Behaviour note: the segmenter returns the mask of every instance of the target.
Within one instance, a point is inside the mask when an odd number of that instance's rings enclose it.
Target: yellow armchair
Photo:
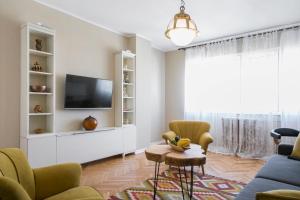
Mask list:
[[[41,199],[49,200],[102,200],[103,198],[97,191],[90,187],[84,186],[79,186],[81,171],[81,165],[74,163],[64,164],[58,165],[35,169],[31,169],[31,168],[23,153],[20,149],[12,148],[8,148],[4,149],[0,149],[0,200],[43,200]]]
[[[213,138],[209,132],[210,128],[210,124],[206,122],[192,121],[176,120],[178,121],[171,121],[169,125],[170,131],[167,132],[162,135],[163,139],[167,142],[168,140],[173,139],[178,135],[185,138],[189,138],[190,139],[192,143],[200,145],[204,151],[205,155],[207,153],[208,145],[213,142]]]

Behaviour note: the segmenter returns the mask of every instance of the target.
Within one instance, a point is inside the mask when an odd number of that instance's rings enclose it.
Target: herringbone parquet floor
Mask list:
[[[106,199],[111,195],[127,188],[138,184],[149,178],[154,176],[154,163],[146,160],[144,153],[126,156],[124,159],[120,156],[115,157],[83,165],[83,174],[81,182],[84,185],[88,185],[93,187],[103,194]],[[207,157],[207,163],[205,166],[206,173],[212,175],[228,179],[235,180],[247,183],[252,179],[265,162],[261,160],[247,159],[243,159],[233,156],[229,156],[213,153],[209,153]],[[165,170],[169,167],[162,165],[161,170]]]

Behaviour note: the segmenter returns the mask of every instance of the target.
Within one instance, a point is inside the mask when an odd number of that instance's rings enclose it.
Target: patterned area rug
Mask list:
[[[239,182],[220,178],[208,175],[203,176],[202,174],[198,173],[194,173],[194,188],[193,199],[198,200],[229,200],[234,199],[240,191],[244,188],[246,184]],[[158,190],[156,200],[181,200],[182,198],[181,189],[179,179],[179,175],[177,170],[167,170],[160,175],[158,185]],[[134,187],[126,189],[126,190],[115,195],[110,197],[109,200],[153,200],[153,179],[149,179],[144,182]],[[187,193],[185,191],[185,199],[188,199]],[[186,184],[183,184],[184,188],[186,188]]]

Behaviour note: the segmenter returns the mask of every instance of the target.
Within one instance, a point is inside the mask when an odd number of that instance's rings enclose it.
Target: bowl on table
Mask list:
[[[189,147],[185,148],[181,147],[171,143],[172,142],[167,143],[169,144],[169,147],[170,145],[172,149],[179,152],[184,152],[186,150],[191,149]]]

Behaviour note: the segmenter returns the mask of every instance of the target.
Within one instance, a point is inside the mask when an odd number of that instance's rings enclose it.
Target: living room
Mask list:
[[[300,199],[300,100],[298,78],[300,74],[300,1],[296,0],[201,0],[166,0],[162,1],[130,0],[87,0],[0,0],[0,200],[64,200],[79,199],[86,200],[107,199],[111,200],[182,199],[218,199],[259,200],[280,199],[291,200]]]

